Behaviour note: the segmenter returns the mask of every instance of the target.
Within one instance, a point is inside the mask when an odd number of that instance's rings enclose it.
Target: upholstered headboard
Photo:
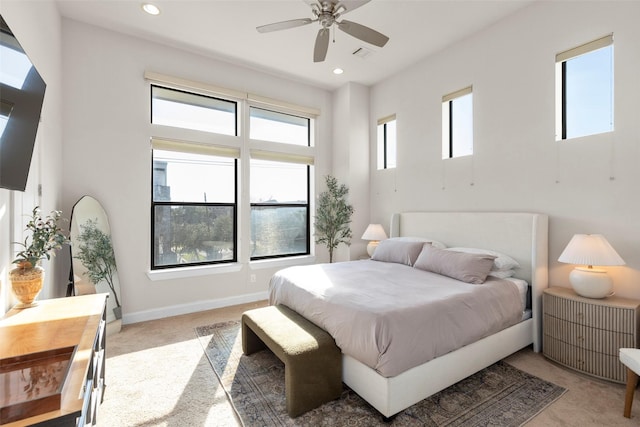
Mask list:
[[[470,247],[494,250],[509,255],[519,262],[520,268],[516,270],[516,277],[526,280],[531,285],[532,309],[535,320],[534,333],[534,350],[539,351],[541,340],[541,323],[542,315],[541,302],[543,290],[548,287],[548,215],[533,213],[495,212],[407,212],[393,214],[391,221],[390,232],[391,237],[408,236],[427,237],[442,242],[448,247]]]

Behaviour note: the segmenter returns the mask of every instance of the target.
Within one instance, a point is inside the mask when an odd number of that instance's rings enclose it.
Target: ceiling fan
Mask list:
[[[313,58],[315,62],[321,62],[325,60],[329,44],[330,35],[329,30],[334,24],[342,31],[356,38],[379,47],[383,47],[388,41],[388,37],[368,27],[351,21],[345,20],[337,21],[341,16],[369,2],[369,0],[302,0],[311,7],[314,18],[303,18],[290,20],[259,26],[256,28],[258,32],[263,33],[293,28],[306,25],[317,21],[321,26],[316,38]]]

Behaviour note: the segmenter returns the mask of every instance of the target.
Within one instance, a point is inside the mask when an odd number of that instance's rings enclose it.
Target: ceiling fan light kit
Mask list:
[[[314,18],[305,18],[289,20],[260,26],[256,28],[258,32],[263,33],[293,28],[310,24],[317,21],[321,27],[318,32],[315,41],[313,58],[315,62],[324,62],[328,49],[330,37],[330,29],[334,24],[342,31],[358,39],[381,48],[388,42],[389,38],[381,33],[363,25],[347,20],[337,21],[341,16],[369,2],[371,0],[302,0],[311,7]]]

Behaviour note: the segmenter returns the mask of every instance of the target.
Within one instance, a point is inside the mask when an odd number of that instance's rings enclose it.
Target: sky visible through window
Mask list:
[[[583,136],[613,131],[613,45],[567,60],[566,64],[566,139]]]

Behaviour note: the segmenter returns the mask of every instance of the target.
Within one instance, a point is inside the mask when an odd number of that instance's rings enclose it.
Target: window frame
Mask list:
[[[236,103],[236,135],[217,134],[200,130],[181,128],[151,123],[151,141],[159,140],[172,146],[174,150],[182,143],[195,146],[196,152],[203,146],[221,153],[220,155],[235,158],[235,171],[233,221],[233,260],[221,260],[163,266],[155,266],[155,225],[154,212],[158,205],[198,205],[227,206],[231,204],[216,202],[205,203],[197,202],[151,202],[150,272],[148,276],[153,280],[157,280],[203,274],[203,267],[215,265],[217,271],[236,271],[240,263],[248,262],[250,265],[258,261],[254,268],[258,268],[270,259],[277,259],[277,265],[304,262],[305,256],[312,256],[313,242],[312,215],[315,172],[311,170],[316,158],[315,135],[319,110],[242,92],[146,71],[145,75],[151,95],[151,85],[155,86]],[[268,160],[306,164],[307,203],[275,204],[275,207],[306,207],[306,244],[304,253],[286,254],[252,257],[249,249],[251,224],[250,179],[250,162],[255,153],[256,158]],[[250,139],[250,112],[252,107],[305,119],[307,123],[306,146],[283,142]],[[151,158],[151,197],[153,200],[153,152]],[[152,116],[151,106],[153,98],[148,108]],[[269,204],[256,203],[255,206]]]
[[[611,132],[615,130],[614,89],[615,85],[614,60],[614,41],[613,34],[608,35],[565,51],[556,54],[556,141],[563,141]],[[611,128],[608,130],[576,136],[567,137],[567,61],[586,55],[611,46],[612,51],[611,56],[611,72],[610,76],[611,80]]]
[[[306,227],[307,235],[305,252],[301,253],[278,254],[274,255],[256,256],[249,255],[249,261],[258,261],[272,259],[310,255],[311,251],[311,242],[312,238],[311,229],[311,205],[310,201],[311,193],[311,165],[306,165],[307,185],[307,200],[306,204],[296,203],[279,203],[257,202],[250,202],[250,214],[252,211],[253,207],[266,207],[285,208],[292,207],[297,208],[302,207],[306,207]]]
[[[445,110],[444,105],[447,105],[447,119],[446,128],[447,132],[445,132],[445,118],[443,115],[443,125],[442,129],[443,133],[442,140],[442,158],[443,160],[469,156],[474,155],[473,108],[473,86],[472,85],[446,95],[442,96],[443,113]],[[454,155],[455,142],[454,127],[454,101],[466,96],[471,96],[471,127],[470,131],[471,139],[471,150],[469,154]],[[446,155],[444,149],[446,136],[447,147],[448,147]]]
[[[234,202],[188,202],[182,201],[178,202],[166,201],[156,201],[154,195],[154,173],[155,173],[153,148],[152,147],[151,158],[151,199],[150,220],[151,224],[150,267],[151,271],[189,267],[233,263],[237,262],[238,258],[238,182],[238,158],[233,158],[234,162],[234,189],[233,187]],[[156,265],[155,262],[156,239],[155,228],[156,220],[155,212],[157,206],[191,206],[214,207],[231,207],[233,211],[232,215],[233,225],[232,237],[233,247],[233,254],[232,259],[205,261],[191,263]]]
[[[378,140],[377,142],[378,146],[378,156],[382,153],[382,168],[380,165],[379,159],[376,160],[376,166],[377,170],[382,170],[393,169],[397,168],[397,119],[395,114],[390,115],[382,118],[377,121],[376,135],[379,135],[379,130],[382,125],[382,141]],[[393,166],[389,166],[388,161],[389,154],[388,139],[388,124],[395,121],[396,131],[396,141],[395,145],[396,155],[396,161]]]

